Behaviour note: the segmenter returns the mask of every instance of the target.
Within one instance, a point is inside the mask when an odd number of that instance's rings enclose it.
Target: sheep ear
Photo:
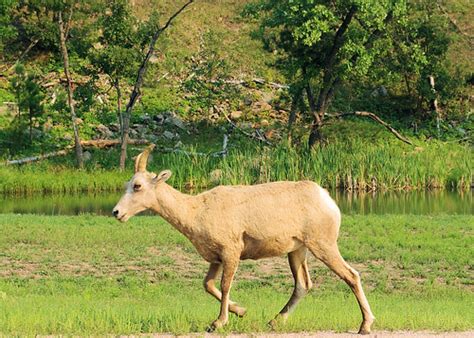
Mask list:
[[[162,171],[157,175],[153,178],[153,183],[158,184],[156,183],[165,182],[171,177],[172,173],[170,170],[166,170]]]

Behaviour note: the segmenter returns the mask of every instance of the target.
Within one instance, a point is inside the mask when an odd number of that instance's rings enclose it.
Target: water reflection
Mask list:
[[[370,194],[359,194],[336,191],[332,191],[331,195],[335,198],[343,213],[356,214],[385,214],[389,213],[402,214],[438,214],[442,213],[453,214],[473,214],[473,196],[472,191],[463,193],[446,191],[418,192],[390,192]],[[110,215],[112,209],[120,197],[122,193],[102,193],[100,194],[55,195],[9,196],[0,196],[0,213],[28,213],[52,215],[75,215],[83,213],[90,213],[104,215]]]

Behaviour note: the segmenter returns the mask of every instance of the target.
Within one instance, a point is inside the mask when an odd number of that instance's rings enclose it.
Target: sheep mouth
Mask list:
[[[127,214],[123,214],[123,215],[117,218],[117,220],[121,222],[125,222],[127,221],[129,217],[128,218]]]

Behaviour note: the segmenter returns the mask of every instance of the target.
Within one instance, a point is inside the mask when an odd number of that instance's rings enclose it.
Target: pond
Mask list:
[[[358,194],[337,191],[332,191],[331,195],[337,202],[343,213],[350,214],[474,214],[472,191],[462,193],[446,191],[416,192],[385,192]],[[29,213],[51,215],[75,215],[83,213],[89,213],[103,215],[110,215],[113,207],[120,198],[121,193],[110,193],[92,194],[63,195],[44,195],[16,196],[6,195],[0,196],[0,213]]]

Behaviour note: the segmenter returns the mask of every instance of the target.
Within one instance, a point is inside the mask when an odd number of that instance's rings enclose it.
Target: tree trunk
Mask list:
[[[438,106],[437,93],[435,87],[435,81],[434,77],[430,75],[429,77],[428,75],[428,80],[433,96],[430,100],[430,108],[436,115],[437,136],[439,139],[441,134],[440,129],[441,114]]]
[[[303,88],[299,86],[293,96],[291,106],[287,129],[288,136],[288,143],[291,144],[292,142],[293,124],[295,123],[297,116],[298,111],[305,110],[303,109],[302,108],[303,104],[302,103]]]
[[[159,37],[168,27],[174,18],[178,16],[187,6],[191,4],[194,0],[188,0],[181,8],[170,17],[164,26],[155,31],[149,45],[149,48],[142,62],[137,75],[137,78],[123,117],[122,139],[120,159],[120,170],[124,170],[127,153],[127,145],[129,137],[129,124],[132,110],[141,93],[141,89],[149,60],[153,54],[156,42]]]
[[[323,126],[324,117],[334,92],[337,80],[334,73],[335,66],[337,62],[337,55],[344,42],[346,32],[357,11],[356,6],[352,6],[344,18],[334,37],[331,49],[325,57],[323,72],[323,77],[317,101],[316,103],[309,81],[308,80],[306,89],[312,115],[313,115],[313,121],[307,147],[312,148],[318,141],[319,143],[322,139],[321,127]],[[305,73],[306,69],[303,69],[303,73]]]
[[[114,86],[116,90],[117,96],[117,116],[120,128],[120,131],[124,130],[123,129],[123,121],[122,110],[121,105],[122,107],[121,91],[120,84],[118,79],[117,78],[114,82]]]
[[[73,97],[73,90],[71,78],[69,70],[69,63],[68,52],[66,42],[67,37],[65,33],[69,30],[69,29],[71,14],[68,21],[65,28],[62,18],[62,14],[61,10],[58,14],[58,21],[60,40],[60,44],[64,67],[64,71],[67,81],[68,105],[69,105],[72,124],[74,133],[75,147],[76,158],[78,167],[82,169],[84,167],[83,154],[79,133],[76,121],[77,118],[75,113]],[[71,13],[72,15],[72,6],[71,8]]]
[[[31,107],[29,107],[29,136],[30,144],[32,144],[32,114],[33,116]]]

